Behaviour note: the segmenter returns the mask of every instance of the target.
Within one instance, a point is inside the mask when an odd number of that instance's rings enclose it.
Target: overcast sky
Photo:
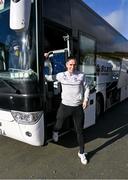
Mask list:
[[[107,21],[116,29],[125,37],[128,39],[128,0],[82,0],[95,11]]]

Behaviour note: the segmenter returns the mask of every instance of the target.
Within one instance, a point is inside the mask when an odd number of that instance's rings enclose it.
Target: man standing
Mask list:
[[[67,71],[59,73],[56,76],[56,80],[60,82],[62,87],[62,91],[61,96],[62,101],[58,110],[57,115],[57,119],[56,123],[54,127],[53,135],[53,139],[56,143],[58,140],[58,135],[59,131],[62,127],[64,120],[70,116],[72,116],[74,123],[77,135],[77,140],[80,147],[80,149],[78,153],[79,158],[81,159],[81,163],[85,165],[87,164],[87,161],[86,154],[84,151],[84,145],[83,130],[84,116],[84,112],[83,110],[88,106],[89,94],[89,90],[88,86],[86,82],[85,74],[82,73],[76,70],[77,64],[77,62],[75,58],[73,57],[69,57],[67,60],[66,65]]]

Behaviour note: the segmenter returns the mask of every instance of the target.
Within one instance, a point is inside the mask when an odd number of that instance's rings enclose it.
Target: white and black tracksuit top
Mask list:
[[[78,71],[76,71],[72,74],[71,74],[67,71],[59,73],[55,76],[51,76],[51,75],[46,76],[46,79],[52,81],[56,79],[57,81],[61,83],[62,87],[62,92],[61,96],[62,100],[62,104],[69,106],[78,106],[82,104],[83,100],[84,100],[88,101],[89,97],[89,88],[86,82],[86,79],[85,74],[82,73]]]

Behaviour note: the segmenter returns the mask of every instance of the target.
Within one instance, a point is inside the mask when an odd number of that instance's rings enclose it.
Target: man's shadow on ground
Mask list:
[[[93,155],[94,155],[101,150],[110,145],[119,139],[123,137],[128,134],[128,112],[127,108],[128,104],[128,101],[125,101],[120,104],[117,105],[109,110],[105,113],[104,114],[95,125],[84,130],[85,148],[87,142],[90,142],[98,138],[104,138],[106,139],[105,143],[104,143],[93,150],[88,152],[88,159],[91,159]],[[58,143],[60,145],[70,148],[77,147],[78,145],[76,138],[76,134],[74,130],[61,137]]]

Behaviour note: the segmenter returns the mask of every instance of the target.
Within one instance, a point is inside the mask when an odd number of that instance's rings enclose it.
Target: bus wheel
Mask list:
[[[103,106],[103,100],[101,96],[99,94],[96,98],[96,119],[98,119],[102,113],[103,112],[103,108],[104,104]]]

